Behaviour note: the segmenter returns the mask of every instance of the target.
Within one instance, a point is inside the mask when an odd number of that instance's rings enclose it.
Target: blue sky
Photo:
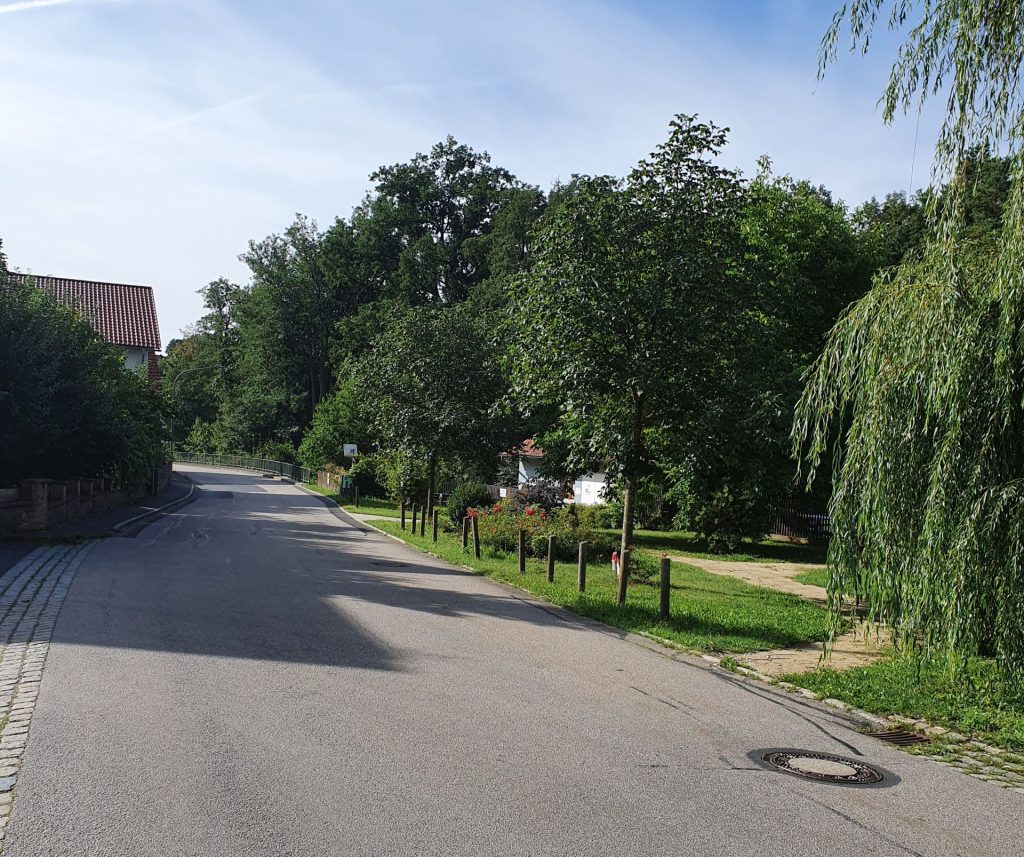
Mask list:
[[[203,312],[195,290],[221,274],[245,283],[247,271],[236,258],[250,240],[284,229],[298,211],[325,223],[350,212],[368,189],[367,175],[379,165],[405,160],[450,133],[542,188],[575,172],[621,174],[664,139],[673,113],[695,113],[733,130],[723,161],[750,174],[759,155],[769,154],[777,171],[824,184],[849,204],[909,186],[916,120],[883,126],[877,104],[893,53],[892,37],[881,37],[866,58],[845,54],[820,83],[816,77],[818,43],[835,10],[831,0],[642,0],[638,2],[351,2],[316,0],[0,0],[0,97],[5,119],[0,142],[0,234],[11,266],[34,273],[154,285],[165,344]],[[923,117],[913,185],[926,184],[936,113]]]

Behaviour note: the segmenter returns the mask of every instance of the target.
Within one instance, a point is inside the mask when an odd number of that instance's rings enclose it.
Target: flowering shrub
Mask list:
[[[579,541],[588,541],[588,554],[593,558],[609,555],[615,542],[614,538],[581,524],[578,517],[563,509],[549,511],[537,505],[524,505],[514,497],[499,501],[488,507],[474,510],[479,520],[479,531],[482,544],[506,553],[515,553],[518,549],[519,529],[525,530],[528,555],[545,558],[547,551],[547,538],[552,534],[555,538],[555,553],[557,558],[566,562],[577,558]]]

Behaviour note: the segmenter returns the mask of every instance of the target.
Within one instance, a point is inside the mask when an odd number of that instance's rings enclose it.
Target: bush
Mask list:
[[[598,531],[582,523],[570,507],[550,512],[534,506],[521,507],[515,498],[500,501],[477,513],[482,544],[508,554],[517,553],[520,528],[526,531],[528,555],[540,558],[547,557],[547,536],[554,536],[555,559],[568,562],[577,559],[580,540],[588,542],[588,558],[605,561],[617,544],[615,537]]]
[[[451,520],[453,524],[459,524],[469,508],[486,507],[491,506],[492,498],[485,484],[476,482],[471,482],[458,485],[447,498],[444,507],[446,517]]]
[[[648,583],[660,573],[660,561],[655,557],[642,551],[634,549],[630,552],[629,573],[630,580],[640,583]]]

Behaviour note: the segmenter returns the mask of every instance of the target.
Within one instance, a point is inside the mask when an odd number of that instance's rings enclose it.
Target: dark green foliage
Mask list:
[[[9,484],[23,478],[68,478],[105,475],[128,487],[146,483],[155,465],[163,461],[165,433],[160,401],[143,371],[129,372],[124,369],[122,350],[104,341],[76,311],[59,303],[29,283],[10,283],[0,270],[0,483]]]
[[[446,516],[455,524],[461,524],[462,520],[466,515],[468,509],[491,505],[492,498],[485,484],[481,483],[464,483],[457,486],[447,497],[444,508]]]
[[[577,177],[541,222],[532,270],[523,279],[514,311],[519,330],[512,343],[509,367],[517,397],[526,410],[540,403],[555,403],[559,409],[556,424],[539,438],[544,447],[561,445],[569,468],[576,472],[594,471],[594,460],[602,460],[622,482],[624,503],[622,545],[628,545],[632,534],[634,494],[639,478],[649,469],[651,433],[680,430],[693,419],[717,382],[715,368],[735,344],[736,317],[742,312],[744,281],[738,277],[739,217],[743,198],[737,176],[714,162],[726,140],[723,130],[682,115],[673,122],[669,139],[623,181],[607,177]]]

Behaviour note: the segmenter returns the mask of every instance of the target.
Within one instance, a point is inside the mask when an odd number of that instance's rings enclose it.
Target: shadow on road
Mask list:
[[[54,634],[54,643],[177,652],[184,654],[306,663],[374,670],[408,670],[410,660],[380,632],[381,614],[375,611],[372,634],[356,617],[355,605],[373,604],[386,610],[386,621],[402,622],[402,611],[418,611],[448,617],[475,615],[548,626],[564,621],[511,595],[461,592],[446,587],[443,579],[462,574],[362,529],[335,521],[319,499],[260,476],[205,471],[192,475],[203,489],[197,501],[142,531],[135,539],[110,539],[96,546],[78,574]]]

